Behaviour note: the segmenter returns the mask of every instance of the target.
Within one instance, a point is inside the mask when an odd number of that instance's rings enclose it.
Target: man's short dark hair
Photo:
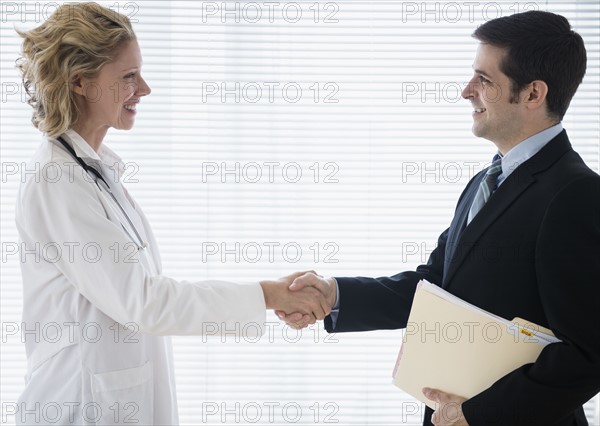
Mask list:
[[[476,29],[472,36],[483,43],[506,49],[507,53],[500,66],[501,71],[511,79],[511,102],[517,102],[519,92],[534,80],[542,80],[548,85],[547,104],[549,114],[562,120],[575,93],[585,74],[586,66],[586,50],[581,36],[573,30],[565,17],[545,11],[530,11],[488,21]]]

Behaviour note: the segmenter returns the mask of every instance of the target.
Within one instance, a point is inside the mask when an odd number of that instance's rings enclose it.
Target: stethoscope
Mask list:
[[[103,177],[100,172],[93,167],[85,163],[75,152],[72,146],[67,143],[62,137],[58,137],[57,139],[65,148],[77,163],[86,171],[89,176],[93,178],[100,191],[107,192],[118,207],[135,233],[137,240],[132,236],[125,226],[122,226],[128,236],[136,246],[138,251],[145,249],[149,246],[142,238],[129,216],[117,199],[113,193],[107,181]],[[104,185],[104,189],[100,184],[101,181]]]

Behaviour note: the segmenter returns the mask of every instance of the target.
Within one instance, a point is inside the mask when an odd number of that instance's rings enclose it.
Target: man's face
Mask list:
[[[482,137],[495,143],[499,148],[513,146],[524,139],[522,135],[526,116],[524,104],[519,98],[511,102],[511,85],[509,79],[500,69],[500,64],[506,53],[505,49],[492,46],[488,44],[481,43],[478,47],[473,66],[474,75],[462,93],[463,98],[470,100],[473,106],[473,125],[472,130],[475,136]]]

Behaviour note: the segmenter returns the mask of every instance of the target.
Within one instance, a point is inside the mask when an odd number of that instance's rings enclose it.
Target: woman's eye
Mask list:
[[[125,78],[130,79],[135,77],[135,73],[131,73],[127,75],[126,74]]]

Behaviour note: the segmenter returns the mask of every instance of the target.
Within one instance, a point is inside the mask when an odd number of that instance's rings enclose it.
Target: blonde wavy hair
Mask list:
[[[136,39],[130,20],[123,15],[92,2],[85,3],[68,3],[61,6],[41,25],[29,31],[15,30],[23,39],[21,57],[15,61],[22,77],[24,88],[28,96],[28,104],[33,107],[32,123],[36,128],[52,137],[59,136],[71,127],[78,119],[80,115],[70,83],[78,76],[90,78],[95,77],[103,65],[114,60],[125,43]]]

